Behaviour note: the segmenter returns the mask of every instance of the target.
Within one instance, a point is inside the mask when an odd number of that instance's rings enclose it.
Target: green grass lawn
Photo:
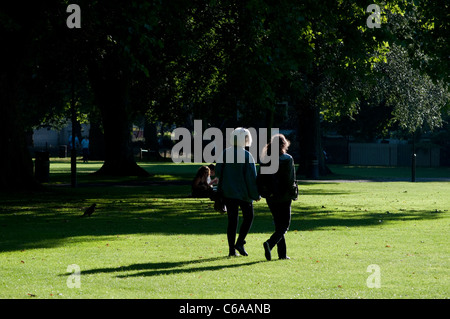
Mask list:
[[[142,163],[143,167],[154,175],[145,179],[98,179],[88,174],[98,169],[101,163],[78,164],[79,188],[70,188],[69,162],[54,160],[51,165],[51,182],[44,192],[0,194],[0,298],[250,298],[265,298],[448,298],[450,289],[449,274],[449,234],[450,182],[380,182],[358,183],[324,182],[300,183],[301,197],[293,203],[291,228],[286,236],[289,260],[265,260],[262,244],[273,232],[272,219],[264,199],[255,204],[255,221],[246,242],[247,257],[227,258],[226,216],[215,212],[209,200],[188,198],[190,180],[198,164]],[[367,282],[374,274],[367,270],[371,264],[379,268],[380,288],[369,288]],[[80,287],[71,288],[74,276],[69,265],[77,265],[81,271],[79,278]],[[98,203],[98,210],[89,218],[81,218],[82,211],[92,203]],[[157,183],[168,179],[168,184]],[[105,184],[113,180],[120,183]]]
[[[342,165],[329,165],[329,166],[334,174],[322,177],[326,179],[359,179],[380,180],[397,181],[401,180],[406,181],[411,181],[412,169],[411,167],[397,167],[375,166],[364,166]],[[431,167],[416,167],[416,181],[424,181],[440,179],[445,179],[446,181],[450,181],[450,167],[441,167],[437,168]]]

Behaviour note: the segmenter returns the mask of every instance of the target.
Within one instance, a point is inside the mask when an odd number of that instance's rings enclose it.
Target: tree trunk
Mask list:
[[[2,115],[2,123],[0,126],[0,147],[1,151],[0,162],[0,189],[4,190],[11,189],[15,190],[22,189],[35,189],[40,185],[35,179],[33,173],[33,162],[26,144],[26,137],[20,115],[15,87],[16,85],[9,72],[6,72],[1,75],[0,84],[0,112]],[[5,65],[1,67],[4,70]]]
[[[321,175],[325,175],[330,172],[325,163],[321,140],[320,117],[319,108],[309,99],[304,99],[300,105],[297,105],[297,110],[299,118],[299,125],[298,136],[300,151],[300,163],[298,173],[306,176],[306,178],[313,179],[318,179]]]
[[[0,161],[0,189],[4,190],[29,189],[34,189],[40,185],[33,176],[33,162],[27,147],[25,128],[21,116],[23,111],[20,106],[19,95],[19,90],[22,71],[22,66],[24,65],[28,50],[27,49],[29,38],[28,30],[24,27],[21,31],[16,31],[12,29],[2,33],[2,41],[7,44],[4,48],[3,53],[4,55],[0,63],[0,114],[2,115],[0,129],[0,148],[1,152]]]
[[[162,157],[159,152],[159,145],[157,133],[157,128],[156,123],[152,122],[151,124],[147,119],[145,119],[144,130],[145,146],[146,148],[156,152],[156,157],[159,161]]]
[[[90,116],[90,123],[89,138],[90,142],[89,147],[89,159],[94,160],[105,160],[105,154],[104,135],[101,130],[100,123],[100,119],[94,116]]]
[[[148,176],[149,174],[136,163],[133,153],[131,142],[131,111],[129,105],[129,79],[127,76],[128,72],[122,68],[120,58],[113,52],[109,52],[105,57],[103,61],[96,61],[90,65],[90,77],[96,102],[100,110],[104,131],[105,153],[105,161],[101,169],[95,173],[101,175],[124,176]]]
[[[304,103],[298,108],[299,120],[299,133],[300,161],[299,172],[306,176],[306,178],[315,179],[319,178],[318,160],[320,144],[320,140],[318,137],[319,130],[317,120],[317,111],[314,106],[308,103]]]

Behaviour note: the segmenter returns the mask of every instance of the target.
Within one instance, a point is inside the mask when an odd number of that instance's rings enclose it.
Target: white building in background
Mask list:
[[[31,146],[31,150],[36,151],[40,151],[47,150],[53,155],[58,155],[60,151],[61,147],[67,147],[69,142],[69,138],[72,133],[72,126],[70,120],[65,127],[60,130],[56,130],[49,127],[45,127],[34,130],[32,139],[34,144]],[[81,136],[79,136],[80,143],[84,136],[89,136],[90,124],[81,124]]]

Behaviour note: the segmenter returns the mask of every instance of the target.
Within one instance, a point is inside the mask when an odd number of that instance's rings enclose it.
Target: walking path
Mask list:
[[[94,182],[80,183],[77,185],[83,187],[87,186],[94,187],[111,186],[131,187],[140,186],[154,186],[159,185],[170,186],[191,185],[191,181],[187,181],[183,180],[179,181],[144,181],[132,181],[110,182]],[[382,182],[411,182],[411,178],[375,178],[373,179],[320,179],[316,180],[306,179],[298,179],[297,182],[302,183],[359,183]],[[450,178],[443,177],[445,178],[416,178],[416,182],[450,182]],[[58,184],[50,184],[48,185],[55,186],[69,186],[71,185],[66,183]]]
[[[297,180],[298,182],[305,183],[351,183],[374,182],[411,182],[411,178],[375,178],[373,179],[334,179],[325,180],[317,179],[319,180],[301,179]],[[450,182],[450,178],[416,178],[416,182]]]

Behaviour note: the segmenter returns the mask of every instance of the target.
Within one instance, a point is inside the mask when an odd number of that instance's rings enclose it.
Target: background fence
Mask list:
[[[386,144],[364,143],[358,143],[336,142],[330,143],[325,142],[323,146],[328,158],[328,163],[357,165],[390,166],[407,166],[411,165],[412,151],[412,145],[408,144]],[[437,167],[441,165],[441,151],[439,147],[431,145],[425,145],[421,144],[416,147],[416,165],[424,167]]]

